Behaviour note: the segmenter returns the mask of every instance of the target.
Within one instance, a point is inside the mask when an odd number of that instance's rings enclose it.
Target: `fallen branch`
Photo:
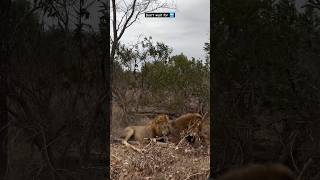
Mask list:
[[[121,161],[119,160],[121,159],[116,156],[112,154],[111,156],[114,157],[117,161]]]
[[[160,142],[156,142],[157,145],[163,147],[168,147],[169,144],[167,143]]]
[[[117,138],[115,138],[109,141],[113,142],[111,143],[122,143],[123,139]],[[138,145],[139,143],[135,141],[128,141],[132,144]]]
[[[129,147],[138,152],[142,154],[142,150],[138,148],[137,148],[130,144],[126,141],[122,141],[122,142],[125,146]]]

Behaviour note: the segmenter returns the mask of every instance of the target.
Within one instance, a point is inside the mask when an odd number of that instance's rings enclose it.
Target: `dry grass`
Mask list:
[[[161,146],[151,141],[148,145],[136,145],[137,148],[143,149],[144,153],[142,154],[136,152],[120,144],[111,144],[110,162],[111,174],[110,173],[111,179],[117,179],[121,180],[128,179],[136,180],[140,179],[165,180],[185,180],[206,179],[209,173],[209,164],[210,160],[209,149],[206,147],[193,147],[187,143],[180,143],[178,147],[172,143],[167,143],[167,146]]]

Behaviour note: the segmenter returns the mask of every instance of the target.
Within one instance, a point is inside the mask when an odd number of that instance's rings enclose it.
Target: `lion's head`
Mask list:
[[[157,136],[163,136],[163,135],[165,136],[169,134],[170,132],[170,128],[169,119],[168,115],[160,114],[162,115],[157,115],[151,123],[152,128],[153,126],[154,131]]]

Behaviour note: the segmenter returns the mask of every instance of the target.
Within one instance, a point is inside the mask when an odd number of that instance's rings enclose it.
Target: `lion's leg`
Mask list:
[[[125,135],[124,139],[122,140],[122,144],[126,145],[127,147],[128,141],[134,134],[134,129],[130,128],[126,128],[125,131],[124,135]]]
[[[131,148],[136,151],[140,153],[141,153],[143,152],[139,149],[128,143],[128,141],[134,134],[134,129],[130,128],[131,129],[127,129],[126,132],[125,137],[122,141],[122,145],[123,144],[126,146]]]
[[[128,142],[127,141],[134,135],[134,129],[130,127],[125,129],[125,134],[124,141]]]

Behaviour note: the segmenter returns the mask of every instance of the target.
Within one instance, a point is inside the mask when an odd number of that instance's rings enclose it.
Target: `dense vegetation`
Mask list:
[[[158,108],[175,113],[181,113],[186,111],[190,102],[186,102],[192,98],[196,98],[197,106],[201,104],[203,105],[202,109],[193,109],[192,111],[204,110],[208,111],[209,107],[209,72],[210,68],[209,63],[204,63],[203,60],[189,59],[184,54],[176,55],[172,55],[172,49],[163,43],[158,42],[153,43],[151,36],[138,43],[131,48],[126,47],[122,45],[118,52],[113,68],[113,81],[112,86],[116,102],[121,104],[119,96],[123,93],[123,98],[128,90],[133,90],[139,98],[138,100],[133,102],[132,107],[136,107],[137,105],[158,107]],[[130,103],[125,102],[126,106],[130,108]]]

